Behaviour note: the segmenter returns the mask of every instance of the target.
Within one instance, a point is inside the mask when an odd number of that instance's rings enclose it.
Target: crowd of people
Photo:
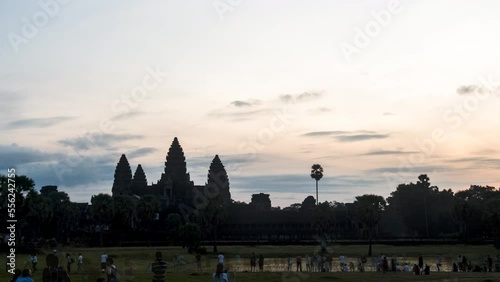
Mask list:
[[[75,261],[69,252],[65,255],[66,269],[63,268],[59,263],[59,257],[56,250],[53,250],[50,254],[46,256],[46,266],[43,270],[42,277],[42,282],[71,282],[69,274],[71,273],[72,266]],[[38,259],[36,253],[30,254],[31,269],[25,268],[24,270],[16,269],[10,282],[34,282],[32,276],[37,270]],[[114,258],[108,257],[104,252],[101,256],[101,272],[106,273],[107,279],[100,278],[96,281],[101,282],[102,281],[113,282],[118,282],[117,277],[118,272],[113,259]],[[84,273],[83,262],[83,256],[80,252],[76,260],[77,264],[77,268],[76,273]]]
[[[392,272],[405,272],[417,275],[430,275],[432,264],[425,263],[421,253],[414,262],[399,262],[397,256],[388,257],[384,253],[374,258],[369,265],[367,257],[361,256],[352,259],[342,254],[338,258],[338,264],[334,263],[335,259],[329,254],[314,254],[303,257],[299,255],[293,257],[289,254],[285,261],[284,269],[289,272],[295,271],[300,272],[352,272],[356,271],[363,272],[368,270],[385,273]],[[46,266],[43,270],[41,282],[70,282],[69,275],[72,271],[72,266],[76,260],[77,266],[76,273],[84,273],[83,256],[80,252],[75,261],[70,253],[66,253],[65,258],[66,268],[60,265],[57,250],[46,256]],[[455,272],[500,272],[500,254],[495,259],[489,255],[473,262],[464,255],[459,255],[450,267],[444,270]],[[100,267],[101,273],[105,274],[107,279],[97,281],[118,282],[118,271],[113,259],[103,252],[100,258]],[[31,269],[16,270],[10,282],[34,282],[31,276],[37,272],[38,256],[34,253],[30,255]],[[219,253],[217,257],[217,264],[212,276],[213,282],[228,282],[228,269],[224,266],[225,258],[224,253]],[[264,256],[253,253],[250,258],[250,272],[264,271]],[[443,268],[441,257],[437,256],[434,263],[432,271],[441,272]],[[195,257],[197,271],[202,273],[202,257],[199,253]],[[240,262],[240,258],[237,254],[237,261]]]

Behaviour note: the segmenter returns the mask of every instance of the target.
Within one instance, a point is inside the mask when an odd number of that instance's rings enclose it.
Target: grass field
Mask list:
[[[314,246],[222,246],[218,248],[225,254],[225,265],[229,269],[231,279],[237,281],[273,281],[288,282],[311,281],[459,281],[500,281],[500,273],[452,273],[447,271],[439,273],[433,272],[428,276],[416,276],[406,273],[392,273],[384,274],[370,271],[363,273],[356,272],[340,273],[337,266],[332,273],[286,272],[286,257],[291,256],[312,254],[319,249]],[[211,273],[215,270],[216,260],[216,254],[204,255],[202,259],[203,273],[196,273],[195,258],[180,247],[156,248],[141,247],[139,248],[58,248],[60,261],[64,259],[65,254],[70,253],[75,259],[81,252],[84,258],[84,274],[76,274],[76,264],[71,265],[73,271],[70,275],[72,282],[95,281],[99,277],[105,277],[100,271],[100,255],[104,252],[115,259],[115,264],[119,270],[120,281],[152,281],[152,275],[150,265],[154,260],[154,255],[157,250],[162,251],[164,258],[169,264],[167,276],[167,281],[210,281]],[[399,262],[416,263],[419,253],[423,254],[425,263],[429,264],[434,271],[435,256],[440,256],[445,267],[453,262],[458,254],[465,255],[474,262],[482,261],[487,254],[494,258],[500,251],[490,246],[441,245],[431,246],[402,246],[374,245],[373,250],[374,254],[384,253],[389,256],[397,256]],[[333,265],[338,265],[338,256],[342,254],[348,256],[348,261],[355,260],[357,256],[366,255],[367,246],[353,245],[349,246],[337,245],[330,245],[327,250],[336,258]],[[254,251],[257,256],[261,254],[265,257],[264,273],[249,273],[249,259]],[[46,254],[39,254],[38,272],[33,275],[35,282],[41,281],[41,271],[45,266],[45,255],[52,250],[44,250]],[[16,258],[17,268],[32,268],[27,260],[29,255],[17,253]],[[9,281],[11,275],[3,271],[0,275],[0,281]],[[174,257],[183,256],[185,264],[174,263]],[[371,261],[369,258],[368,269]]]

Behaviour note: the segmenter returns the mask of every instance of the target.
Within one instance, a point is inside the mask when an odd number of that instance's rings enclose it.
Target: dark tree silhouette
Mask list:
[[[155,217],[155,214],[160,211],[160,202],[156,196],[149,194],[144,196],[138,201],[136,209],[137,214],[140,221],[140,225],[142,229],[147,231],[148,246],[150,246],[151,228],[153,222]]]
[[[313,196],[309,196],[305,198],[300,207],[299,211],[302,212],[312,212],[316,207],[316,202],[314,197]]]
[[[311,168],[311,178],[315,179],[316,183],[316,205],[320,204],[319,203],[318,194],[318,182],[323,176],[323,169],[320,164],[314,164]]]
[[[356,212],[357,217],[360,223],[368,230],[369,240],[369,247],[368,256],[372,256],[372,239],[373,231],[381,219],[386,206],[386,200],[381,196],[369,194],[361,196],[357,196],[354,204]]]
[[[103,247],[103,235],[104,229],[107,229],[113,217],[113,199],[110,195],[101,193],[102,194],[95,195],[91,197],[91,205],[92,203],[91,215],[94,221],[98,225],[98,229],[100,232],[100,246]]]

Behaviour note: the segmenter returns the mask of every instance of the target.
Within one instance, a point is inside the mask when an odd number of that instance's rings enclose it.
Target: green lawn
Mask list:
[[[477,281],[500,281],[500,273],[455,273],[445,272],[416,277],[406,273],[389,273],[385,275],[376,272],[358,273],[341,273],[337,272],[327,273],[306,273],[286,272],[286,256],[291,256],[311,254],[318,250],[315,246],[222,246],[218,248],[226,255],[225,265],[230,269],[230,275],[238,281],[273,281],[288,282],[311,281]],[[84,258],[84,266],[85,274],[70,273],[71,281],[96,281],[97,277],[103,276],[100,272],[100,256],[103,251],[115,259],[115,263],[120,273],[120,281],[152,281],[152,274],[149,268],[154,259],[154,253],[158,250],[162,251],[165,259],[169,264],[169,269],[167,275],[167,281],[210,281],[211,273],[215,270],[216,260],[216,254],[203,256],[203,273],[197,273],[193,255],[188,254],[180,247],[157,248],[138,247],[140,248],[59,248],[58,253],[61,261],[66,253],[70,253],[75,259],[81,251]],[[466,255],[472,262],[480,261],[487,255],[495,257],[500,251],[490,246],[441,245],[433,246],[400,246],[374,245],[373,250],[374,254],[384,253],[390,256],[396,255],[400,262],[406,261],[412,264],[416,263],[418,254],[423,253],[424,261],[430,265],[432,270],[436,256],[440,256],[445,264],[451,264],[458,254]],[[358,256],[367,254],[367,246],[355,245],[351,246],[333,245],[327,248],[334,257],[334,265],[338,265],[338,255],[343,254],[348,257],[348,261],[353,260]],[[253,252],[257,255],[263,254],[265,258],[265,273],[249,273],[249,258]],[[41,281],[41,271],[45,265],[45,255],[40,254],[38,267],[39,271],[33,275],[34,281]],[[17,254],[17,268],[31,267],[27,260],[27,254]],[[173,263],[174,256],[183,255],[185,264],[177,265]],[[10,274],[3,271],[0,275],[0,281],[8,281]],[[71,268],[76,271],[76,263]]]

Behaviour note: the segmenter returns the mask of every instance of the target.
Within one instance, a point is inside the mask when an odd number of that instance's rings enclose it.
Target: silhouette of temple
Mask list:
[[[138,197],[150,194],[155,195],[160,201],[162,207],[165,208],[173,206],[177,206],[183,203],[192,206],[194,192],[197,190],[202,193],[210,192],[210,188],[214,182],[218,187],[217,192],[222,196],[222,200],[227,207],[231,202],[231,196],[229,190],[229,180],[225,168],[217,154],[210,165],[207,184],[203,185],[196,185],[190,179],[190,175],[187,171],[186,165],[186,161],[183,150],[176,136],[175,137],[166,156],[164,171],[157,182],[148,185],[147,179],[141,164],[138,165],[132,178],[130,165],[124,153],[117,164],[114,176],[112,191],[113,196],[120,195],[132,195]]]

